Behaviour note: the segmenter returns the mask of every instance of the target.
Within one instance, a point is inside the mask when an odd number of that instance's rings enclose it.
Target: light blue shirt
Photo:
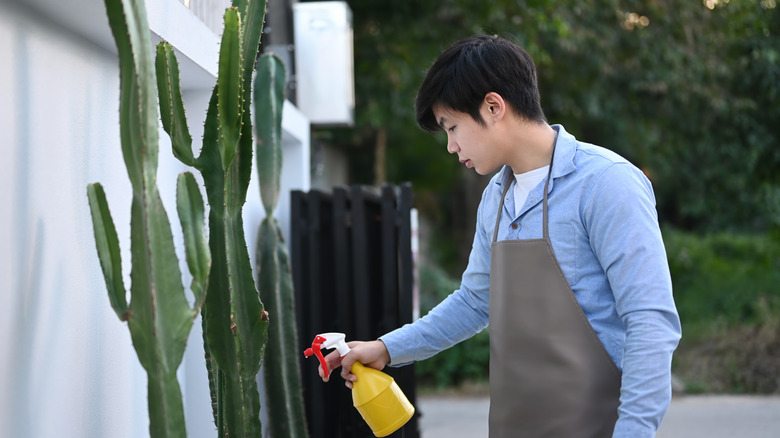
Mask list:
[[[640,170],[620,156],[606,149],[578,141],[560,125],[555,125],[558,137],[548,194],[549,235],[555,255],[584,313],[609,354],[622,373],[619,413],[613,437],[653,437],[671,401],[671,358],[681,336],[681,326],[673,298],[671,279],[655,207],[655,199],[650,182]],[[506,167],[491,179],[484,192],[478,210],[477,225],[470,257],[459,288],[421,319],[382,336],[394,366],[425,359],[470,337],[487,327],[489,318],[489,287],[491,246],[500,198],[512,168]],[[502,209],[498,240],[542,238],[542,181],[530,194],[516,215],[511,186]]]

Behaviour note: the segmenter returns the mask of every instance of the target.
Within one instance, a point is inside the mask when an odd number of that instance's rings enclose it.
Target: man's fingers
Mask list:
[[[328,382],[332,373],[339,367],[342,368],[340,373],[341,377],[345,379],[345,385],[350,388],[358,377],[351,372],[352,365],[358,360],[367,365],[380,370],[388,363],[390,359],[385,346],[381,341],[362,342],[356,341],[347,343],[351,350],[345,357],[341,358],[337,350],[327,354],[324,358],[330,375],[326,376],[322,366],[319,367],[318,372],[321,378],[324,382]]]
[[[327,376],[326,375],[321,364],[318,368],[318,373],[323,382],[328,382],[330,377],[333,373],[341,364],[341,359],[337,351],[335,351],[330,353],[324,357],[329,372]]]
[[[318,368],[318,373],[323,382],[328,382],[330,375],[326,376],[323,369],[321,365]]]

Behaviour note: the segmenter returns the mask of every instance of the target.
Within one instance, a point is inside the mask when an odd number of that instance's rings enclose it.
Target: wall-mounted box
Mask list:
[[[352,126],[354,122],[354,75],[352,13],[346,2],[328,2],[297,3],[293,5],[294,16],[296,104],[314,126]]]

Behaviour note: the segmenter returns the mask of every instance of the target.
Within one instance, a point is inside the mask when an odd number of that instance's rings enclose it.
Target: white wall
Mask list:
[[[119,321],[111,308],[96,254],[86,193],[87,183],[100,182],[105,189],[122,248],[125,283],[129,288],[129,218],[131,191],[119,144],[118,106],[119,72],[112,41],[105,41],[107,24],[104,13],[97,14],[98,19],[75,24],[0,0],[0,99],[0,244],[0,435],[12,437],[148,437],[146,376],[136,357],[126,324]],[[199,325],[196,321],[179,373],[190,437],[214,437]],[[309,127],[307,119],[287,101],[284,114],[285,165],[282,190],[309,188]],[[200,140],[210,86],[198,85],[208,82],[213,66],[199,65],[217,57],[209,53],[192,53],[198,48],[185,48],[182,76],[194,67],[194,80],[183,93],[194,140]],[[175,207],[175,180],[178,173],[187,169],[172,156],[167,136],[161,131],[158,185],[171,222],[184,277],[188,277]],[[263,215],[255,175],[245,210],[246,237],[253,257],[257,227]],[[177,0],[155,0],[149,23],[182,22],[173,4],[183,8]],[[289,221],[289,195],[283,195],[278,215],[285,226]],[[72,4],[103,8],[101,0],[72,0]],[[152,26],[158,36],[164,37],[165,29]],[[214,42],[199,50],[218,50]],[[165,5],[168,17],[158,12]]]
[[[4,153],[0,165],[0,200],[6,207],[0,210],[0,252],[0,308],[0,424],[10,426],[10,437],[98,436],[133,437],[145,436],[146,377],[135,356],[127,329],[110,310],[95,251],[86,196],[86,183],[100,181],[105,186],[119,234],[123,238],[124,262],[128,271],[129,202],[131,194],[118,141],[118,77],[115,58],[31,17],[4,9],[0,15],[0,53],[6,61],[0,64],[0,112],[0,144]],[[162,194],[171,188],[161,187]]]

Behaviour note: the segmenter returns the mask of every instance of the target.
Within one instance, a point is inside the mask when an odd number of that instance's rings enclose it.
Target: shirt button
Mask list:
[[[513,223],[511,226],[512,229],[515,230],[518,228],[518,225]]]

